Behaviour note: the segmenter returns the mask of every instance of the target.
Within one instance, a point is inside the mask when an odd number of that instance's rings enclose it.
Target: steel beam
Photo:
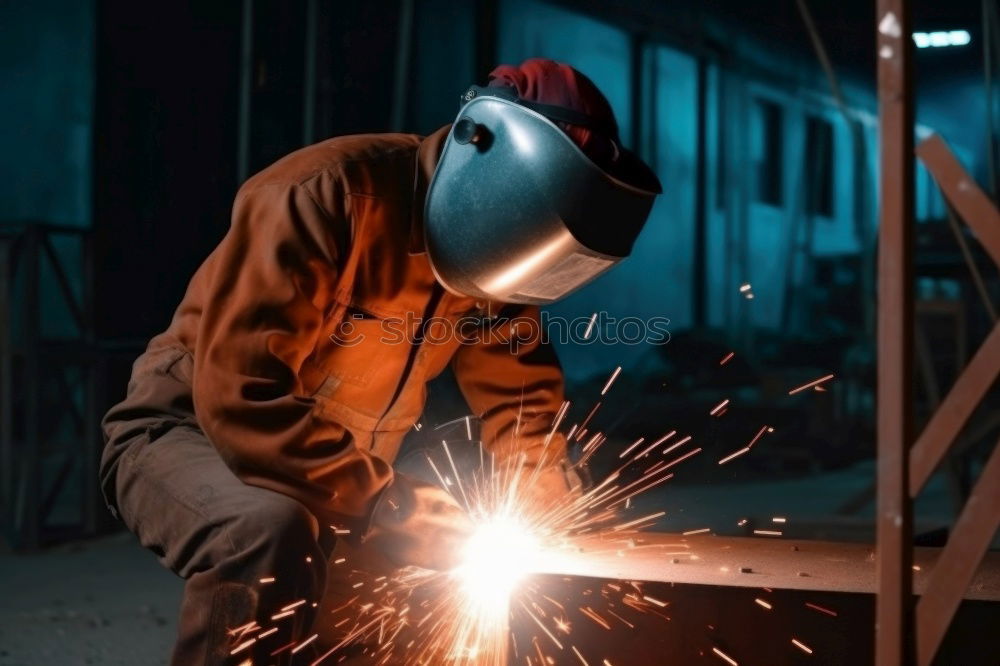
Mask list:
[[[909,492],[912,497],[916,497],[946,454],[971,415],[1000,373],[1000,323],[993,329],[956,381],[921,433],[913,447],[910,460]]]
[[[880,666],[897,666],[911,662],[912,586],[912,503],[909,492],[909,448],[912,442],[913,306],[912,238],[914,177],[913,158],[913,102],[911,69],[912,43],[909,4],[908,0],[878,0],[876,14],[878,69],[879,117],[881,152],[879,186],[881,207],[879,220],[877,354],[878,361],[877,414],[877,475],[876,554],[877,580],[875,661]]]
[[[798,540],[770,537],[726,537],[646,532],[615,537],[593,537],[575,542],[542,573],[651,582],[847,593],[876,594],[879,590],[876,574],[876,551],[871,544]],[[989,553],[974,570],[969,584],[962,586],[958,598],[1000,602],[1000,553]],[[918,595],[932,593],[931,580],[939,580],[937,569],[943,565],[945,554],[941,548],[911,548],[916,569],[913,592]]]
[[[990,199],[966,172],[940,136],[935,134],[922,141],[917,148],[917,154],[935,180],[945,196],[960,216],[975,233],[977,238],[995,263],[1000,267],[1000,213]]]
[[[928,666],[932,661],[984,554],[1000,524],[1000,446],[996,446],[990,457],[952,532],[926,587],[924,596],[919,600],[916,610],[916,645],[917,663],[921,666]]]

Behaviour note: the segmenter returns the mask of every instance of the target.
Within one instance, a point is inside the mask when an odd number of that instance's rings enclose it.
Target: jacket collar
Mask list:
[[[424,209],[427,191],[451,126],[450,124],[439,129],[422,140],[417,150],[413,189],[410,230],[408,248],[409,254],[418,255],[425,252],[424,231]]]

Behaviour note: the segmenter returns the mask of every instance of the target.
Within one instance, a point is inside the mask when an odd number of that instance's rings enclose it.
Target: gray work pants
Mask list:
[[[171,662],[175,666],[238,664],[309,664],[327,649],[321,639],[293,653],[292,649],[312,634],[317,615],[325,610],[331,587],[346,586],[346,580],[330,580],[327,574],[336,544],[329,526],[320,525],[312,513],[295,500],[279,493],[245,484],[232,473],[197,424],[191,399],[191,357],[183,350],[168,348],[146,353],[135,362],[127,398],[108,412],[103,424],[107,442],[101,464],[102,486],[109,508],[167,568],[186,580],[177,638]],[[251,632],[236,631],[254,621],[262,628]],[[322,663],[346,663],[338,652]],[[241,645],[273,628],[273,632],[240,649]],[[289,615],[274,617],[303,599]]]

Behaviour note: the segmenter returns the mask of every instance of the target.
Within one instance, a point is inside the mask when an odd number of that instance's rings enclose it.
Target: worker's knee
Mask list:
[[[299,551],[309,554],[315,549],[319,533],[319,525],[317,519],[304,505],[293,499],[275,492],[263,491],[258,499],[247,507],[228,527],[229,535],[238,551],[259,550],[292,554]]]

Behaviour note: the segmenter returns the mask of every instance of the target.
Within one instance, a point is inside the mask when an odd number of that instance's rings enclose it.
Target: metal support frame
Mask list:
[[[0,500],[4,531],[12,546],[30,549],[66,536],[78,537],[95,533],[99,521],[96,478],[100,446],[96,394],[100,362],[93,336],[92,256],[89,230],[27,222],[0,232],[0,318],[4,322],[0,339]],[[76,520],[55,525],[51,519],[61,497],[70,489],[77,493],[72,501],[79,511]],[[80,253],[81,266],[70,272],[56,248],[54,238],[70,239]],[[58,338],[47,337],[46,314],[53,311],[68,311],[70,327],[58,327]],[[42,302],[44,296],[56,293],[60,302]]]
[[[916,660],[921,666],[932,662],[973,575],[1000,524],[1000,442],[989,458],[951,533],[937,568],[916,608]],[[943,461],[977,406],[1000,375],[1000,323],[995,325],[956,381],[917,439],[912,451],[908,482],[910,500],[917,497],[938,465]],[[989,198],[968,175],[940,137],[934,134],[919,145],[916,152],[956,212],[973,230],[989,256],[1000,268],[1000,213]]]
[[[913,153],[914,112],[911,70],[913,43],[908,0],[878,0],[876,18],[877,36],[879,116],[881,158],[879,182],[881,201],[879,224],[877,348],[878,361],[877,413],[877,439],[878,443],[876,537],[877,586],[875,659],[878,666],[895,666],[912,662],[912,502],[908,491],[909,449],[912,442],[913,330],[913,272],[912,267],[914,176]]]
[[[1000,326],[996,324],[914,442],[912,428],[913,344],[914,340],[912,251],[913,215],[913,107],[911,77],[911,29],[908,0],[879,0],[876,15],[881,149],[878,308],[878,424],[877,549],[878,593],[876,608],[876,663],[885,666],[914,663],[924,666],[932,662],[978,566],[1000,524],[1000,446],[994,450],[958,519],[914,612],[912,522],[912,503],[944,458],[975,409],[1000,373]],[[990,257],[1000,266],[1000,213],[959,164],[940,137],[931,136],[916,151],[954,209],[974,231]]]

